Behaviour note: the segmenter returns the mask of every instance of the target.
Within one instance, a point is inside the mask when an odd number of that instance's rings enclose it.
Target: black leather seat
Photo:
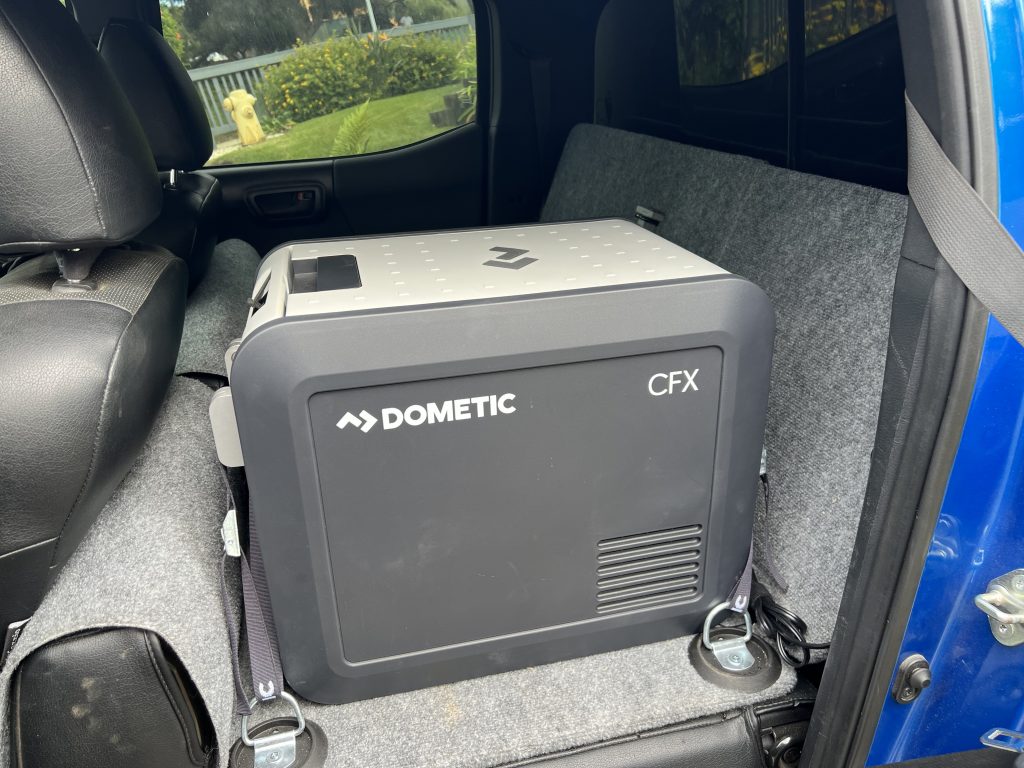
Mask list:
[[[0,0],[0,67],[7,85],[0,89],[0,253],[31,256],[0,279],[0,600],[0,636],[10,623],[30,616],[56,570],[66,560],[134,461],[149,431],[171,378],[182,329],[187,277],[184,263],[166,250],[125,246],[159,214],[162,201],[157,171],[148,144],[129,103],[69,13],[54,0]]]
[[[98,46],[99,51],[133,106],[151,147],[163,184],[164,201],[161,215],[137,237],[142,242],[161,245],[183,259],[188,266],[190,291],[198,284],[206,273],[217,238],[217,221],[221,206],[220,183],[210,174],[197,172],[210,157],[213,147],[212,135],[202,102],[185,69],[161,35],[149,25],[135,19],[111,19],[103,30]]]
[[[19,768],[91,768],[203,768],[216,765],[215,738],[211,722],[196,691],[174,655],[155,634],[140,629],[120,628],[76,634],[59,639],[34,652],[20,665],[12,685],[11,702],[12,763]],[[92,681],[91,690],[103,692],[88,699],[88,717],[82,717],[84,680]]]

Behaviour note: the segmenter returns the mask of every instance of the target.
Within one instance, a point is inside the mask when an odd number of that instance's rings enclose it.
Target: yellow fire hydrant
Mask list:
[[[241,145],[246,146],[259,143],[266,138],[254,108],[256,97],[242,89],[230,91],[228,98],[224,99],[223,104],[224,109],[229,112],[232,119],[236,125],[239,138]]]

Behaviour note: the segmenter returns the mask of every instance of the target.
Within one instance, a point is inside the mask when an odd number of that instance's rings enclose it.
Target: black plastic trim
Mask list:
[[[891,445],[876,445],[876,452],[888,452],[888,461],[875,463],[849,578],[802,764],[811,768],[864,765],[894,669],[973,388],[988,313],[970,295],[923,230],[908,227],[902,257],[920,263],[922,255],[930,253],[935,262],[935,281],[914,357],[921,356],[895,414],[886,414],[885,400],[880,420],[897,417]],[[978,187],[989,188],[990,179],[977,179],[979,141],[983,141],[971,119],[970,78],[965,64],[963,30],[955,2],[939,4],[902,3],[897,8],[909,94],[954,163]],[[910,222],[918,215],[911,203]],[[878,502],[872,504],[872,486]]]

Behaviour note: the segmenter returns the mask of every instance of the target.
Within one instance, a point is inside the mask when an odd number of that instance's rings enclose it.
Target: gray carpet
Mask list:
[[[880,404],[893,288],[907,206],[904,196],[824,178],[770,168],[752,187],[750,215],[739,217],[727,246],[716,254],[715,262],[754,281],[766,290],[776,310],[777,331],[766,436],[771,498],[767,516],[759,502],[755,555],[762,565],[768,552],[790,585],[782,600],[806,620],[811,641],[829,641],[838,614],[862,510]]]
[[[251,295],[260,258],[254,248],[241,240],[226,240],[216,246],[207,275],[191,295],[186,310],[184,329],[175,373],[208,373],[225,375],[224,354],[230,342],[241,336],[248,312],[247,302]]]
[[[687,661],[688,637],[414,692],[342,706],[305,705],[306,716],[323,726],[331,741],[330,767],[421,768],[486,768],[630,735],[775,698],[791,690],[796,677],[788,667],[773,687],[756,694],[742,694],[719,688],[701,679]]]
[[[219,527],[223,512],[223,492],[206,415],[211,390],[194,380],[177,378],[142,456],[68,565],[22,636],[0,678],[0,723],[8,724],[6,697],[12,668],[33,649],[50,640],[82,629],[104,626],[131,626],[149,629],[163,636],[181,659],[209,707],[222,746],[235,739],[227,634],[218,596],[220,550]],[[759,694],[739,694],[716,688],[698,677],[687,661],[688,637],[651,645],[343,706],[305,705],[306,716],[322,725],[331,740],[329,766],[377,766],[481,768],[637,733],[777,697],[792,689],[796,678],[788,668],[773,687]],[[5,737],[0,742],[0,767],[10,759]]]
[[[755,566],[777,597],[807,620],[812,640],[828,640],[834,628],[851,558],[866,486],[881,393],[892,293],[906,213],[906,197],[847,183],[776,168],[762,162],[594,125],[582,125],[571,132],[542,216],[545,221],[606,216],[632,217],[638,204],[667,214],[657,233],[762,286],[776,308],[777,332],[766,439],[772,505],[766,517],[760,498],[755,537]],[[789,588],[785,594],[770,578],[765,563],[770,556]]]
[[[542,214],[543,222],[608,217],[633,218],[637,205],[658,209],[667,216],[656,232],[709,260],[728,235],[730,222],[740,211],[739,205],[749,193],[751,181],[770,166],[756,159],[717,152],[597,125],[579,125],[569,136]]]

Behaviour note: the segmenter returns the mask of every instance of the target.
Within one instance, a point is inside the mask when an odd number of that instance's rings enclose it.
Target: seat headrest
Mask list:
[[[144,229],[160,212],[162,197],[159,179],[145,136],[127,100],[70,13],[55,0],[0,0],[0,68],[4,81],[0,94],[0,253],[29,253],[99,247],[127,241]]]
[[[102,32],[98,46],[100,55],[114,74],[135,110],[145,132],[159,169],[191,171],[202,167],[213,151],[212,135],[202,102],[185,69],[163,37],[152,27],[142,21],[131,19],[111,19]]]

